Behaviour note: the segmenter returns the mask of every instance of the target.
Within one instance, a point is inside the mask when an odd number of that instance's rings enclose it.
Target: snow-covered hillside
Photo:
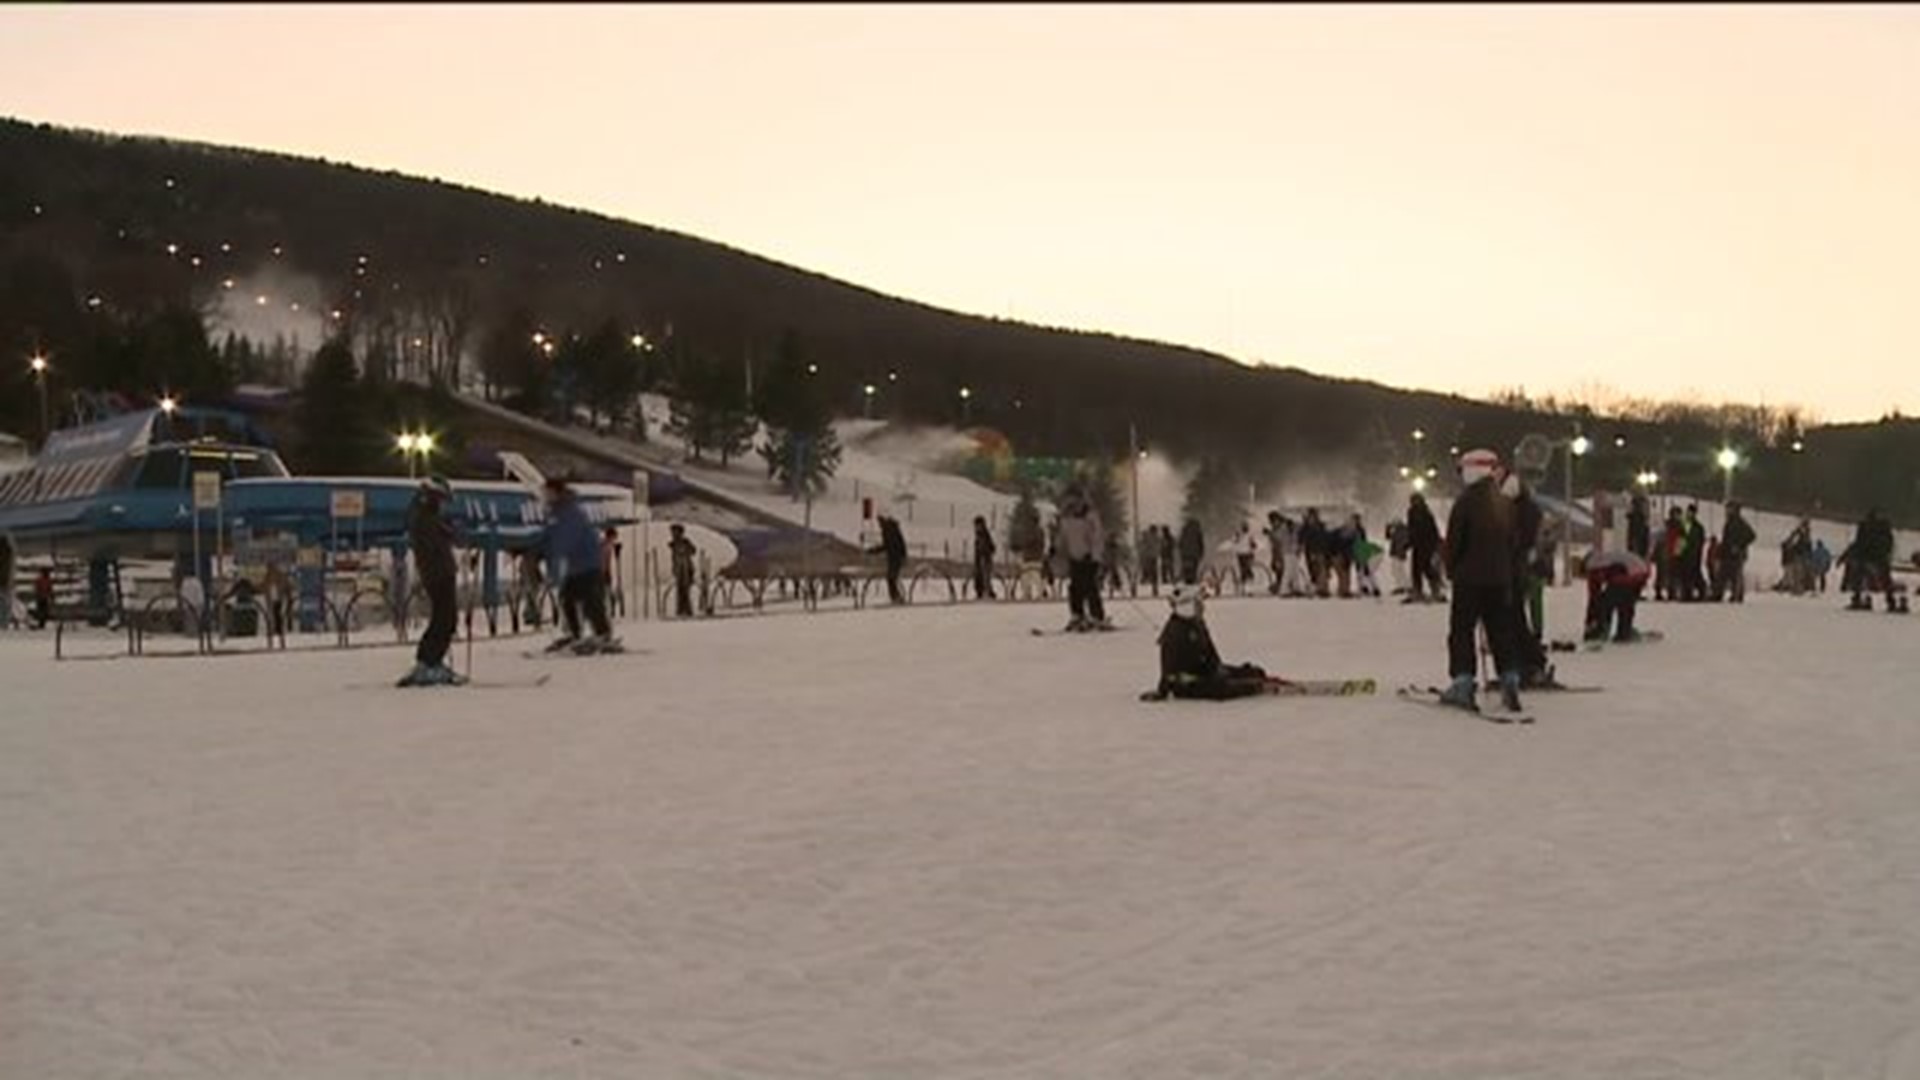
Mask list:
[[[876,526],[863,516],[863,500],[872,500],[872,514],[891,513],[900,521],[911,552],[915,556],[965,558],[971,550],[972,518],[985,517],[997,537],[1004,537],[1007,515],[1017,500],[940,469],[947,460],[968,450],[972,441],[953,429],[896,430],[877,420],[842,420],[834,426],[843,447],[842,460],[827,492],[813,501],[811,525],[854,544],[877,544]],[[675,468],[764,511],[801,524],[808,519],[805,504],[779,492],[767,476],[764,460],[754,452],[722,469],[712,462],[697,464],[682,459],[683,444],[665,431],[668,407],[665,399],[650,394],[642,398],[652,444],[675,453]]]
[[[520,641],[477,646],[480,678],[554,677],[546,689],[389,690],[406,651],[377,649],[185,660],[52,662],[44,635],[0,636],[0,1077],[338,1077],[1168,1078],[1844,1078],[1920,1076],[1920,741],[1914,737],[1920,621],[1762,594],[1745,607],[1648,605],[1641,622],[1669,632],[1663,644],[1560,657],[1564,677],[1604,693],[1531,698],[1536,726],[1509,729],[1390,698],[1142,705],[1133,696],[1155,676],[1154,632],[1034,639],[1062,610],[1004,603],[623,626],[640,655],[602,660],[525,661]],[[1296,675],[1435,681],[1442,675],[1443,608],[1260,599],[1210,605],[1221,650]],[[1568,592],[1548,602],[1558,633],[1579,618]]]

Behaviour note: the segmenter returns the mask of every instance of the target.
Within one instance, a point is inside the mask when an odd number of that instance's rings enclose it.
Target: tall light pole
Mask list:
[[[395,438],[397,447],[406,459],[409,479],[415,478],[414,452],[416,444],[416,437],[410,433],[402,433]]]
[[[1591,440],[1576,430],[1576,434],[1566,443],[1566,449],[1563,496],[1566,504],[1562,528],[1562,561],[1564,581],[1572,581],[1572,523],[1574,506],[1573,483],[1574,459],[1585,455],[1591,448]]]
[[[1740,453],[1730,447],[1724,447],[1715,455],[1715,462],[1723,471],[1722,520],[1726,515],[1726,506],[1731,501],[1734,471],[1741,463]]]
[[[877,387],[871,382],[863,384],[864,411],[863,416],[867,419],[871,419],[873,414],[873,402]]]
[[[1142,540],[1143,530],[1139,512],[1139,465],[1145,454],[1138,444],[1136,423],[1129,421],[1129,450],[1131,502],[1130,516],[1133,545],[1132,550],[1134,569],[1134,595],[1138,595],[1139,582],[1143,574],[1142,555],[1144,548]]]
[[[36,353],[29,360],[29,365],[36,379],[39,394],[41,429],[41,445],[43,449],[50,436],[50,419],[47,384],[49,361],[44,355]]]
[[[972,394],[970,387],[962,386],[959,390],[958,394],[961,404],[961,421],[963,425],[970,423],[970,401]]]

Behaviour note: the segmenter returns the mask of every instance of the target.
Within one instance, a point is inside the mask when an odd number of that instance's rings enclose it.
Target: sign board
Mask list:
[[[219,473],[211,471],[196,471],[193,475],[193,505],[196,510],[212,510],[219,509],[221,505],[221,477]]]
[[[325,562],[322,548],[315,546],[298,548],[297,565],[300,569],[315,570],[323,568]]]
[[[364,518],[366,511],[366,496],[363,490],[336,490],[331,493],[331,512],[333,517],[353,519]]]

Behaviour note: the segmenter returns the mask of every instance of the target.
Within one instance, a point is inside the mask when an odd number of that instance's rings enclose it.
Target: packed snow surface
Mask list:
[[[1743,606],[1644,604],[1641,623],[1669,633],[1661,644],[1557,655],[1564,680],[1605,685],[1603,694],[1530,697],[1538,725],[1513,728],[1382,697],[1147,705],[1161,602],[1110,604],[1127,633],[1033,638],[1065,621],[1064,605],[927,606],[621,626],[639,656],[529,661],[526,640],[477,643],[480,679],[553,675],[544,689],[388,689],[410,658],[400,649],[56,663],[44,634],[0,635],[0,1075],[24,1078],[1276,1078],[1902,1078],[1920,1076],[1920,641],[1915,616],[1839,611],[1841,599],[1766,595]],[[1440,682],[1445,608],[1259,598],[1209,605],[1221,651],[1298,676]],[[1574,593],[1553,592],[1548,617],[1558,635],[1578,620]],[[68,647],[110,652],[106,636]]]

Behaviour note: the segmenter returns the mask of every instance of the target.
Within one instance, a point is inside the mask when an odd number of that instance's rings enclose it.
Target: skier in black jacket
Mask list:
[[[1407,517],[1407,525],[1412,567],[1412,584],[1411,601],[1443,599],[1443,590],[1438,574],[1438,558],[1441,540],[1438,524],[1423,495],[1417,491],[1410,496]]]
[[[1887,611],[1898,611],[1904,608],[1895,590],[1891,570],[1894,541],[1890,522],[1882,516],[1878,507],[1872,507],[1858,526],[1848,554],[1842,556],[1853,575],[1853,596],[1848,608],[1860,610],[1871,610],[1872,604],[1866,593],[1879,589],[1885,590]]]
[[[1726,584],[1728,603],[1743,603],[1745,595],[1745,567],[1750,547],[1756,538],[1755,531],[1742,515],[1742,504],[1736,500],[1727,503],[1719,551],[1722,565],[1722,577]]]
[[[1442,696],[1443,702],[1477,711],[1475,629],[1483,625],[1500,679],[1503,706],[1510,711],[1520,711],[1520,672],[1514,649],[1513,597],[1516,552],[1513,503],[1499,490],[1501,467],[1498,455],[1489,450],[1471,450],[1459,458],[1460,475],[1466,487],[1453,506],[1444,543],[1446,567],[1453,587],[1448,642],[1450,684]]]
[[[900,576],[907,553],[904,536],[897,520],[890,515],[879,516],[880,545],[867,550],[869,554],[883,554],[885,559],[885,572],[890,599],[893,604],[901,604],[906,601],[900,583]]]
[[[454,554],[455,530],[443,511],[453,492],[450,483],[443,477],[436,475],[423,481],[409,508],[408,524],[410,544],[418,578],[430,604],[430,620],[416,648],[416,665],[397,683],[402,686],[459,685],[467,678],[452,671],[445,662],[453,637],[456,619],[456,563]]]
[[[974,531],[973,562],[973,582],[976,599],[993,599],[992,578],[992,569],[997,547],[984,517],[976,516],[973,521]]]

